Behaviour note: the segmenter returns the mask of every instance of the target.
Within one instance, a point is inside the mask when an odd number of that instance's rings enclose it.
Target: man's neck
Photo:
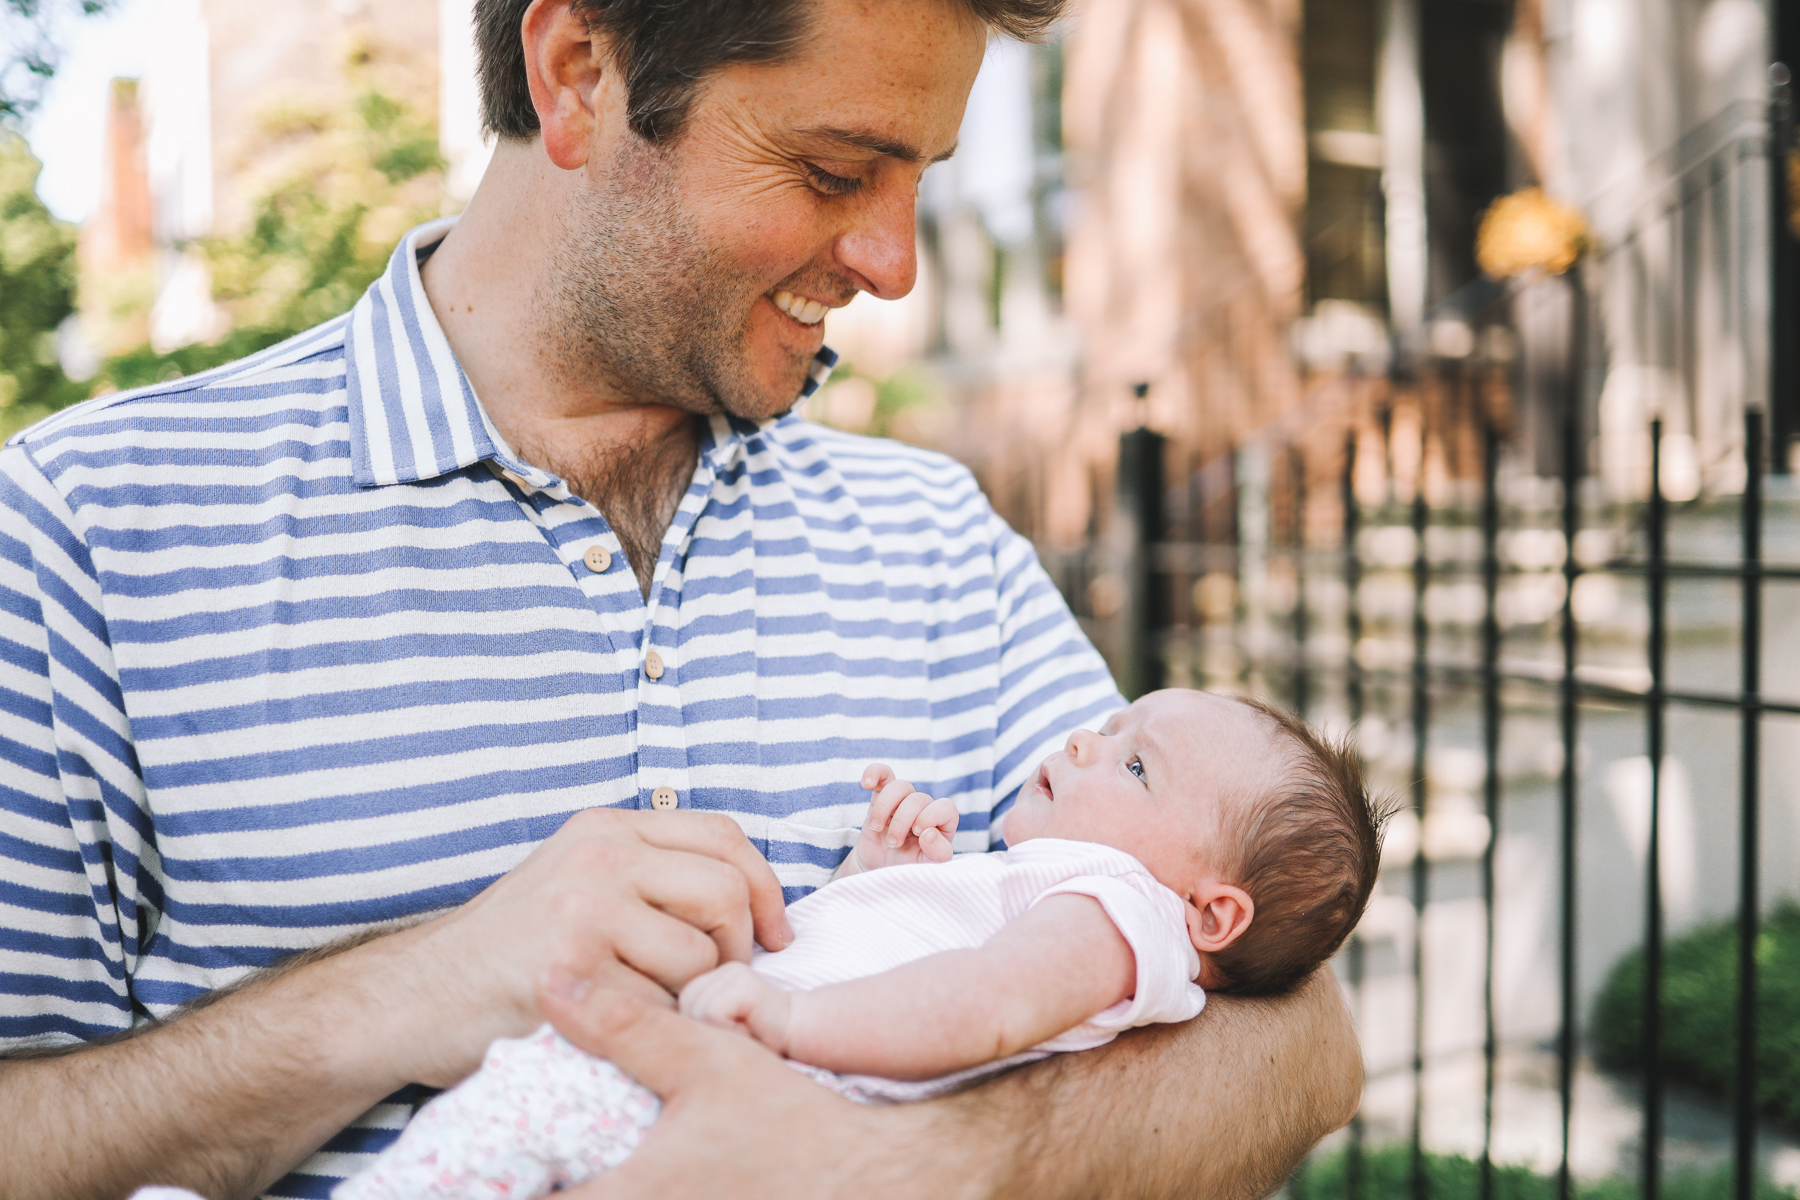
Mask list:
[[[613,527],[647,597],[663,535],[692,476],[700,443],[697,419],[677,409],[620,394],[600,371],[572,371],[547,340],[534,312],[545,265],[557,246],[558,208],[572,202],[573,174],[556,168],[531,143],[500,142],[489,171],[459,222],[420,269],[427,298],[479,401],[499,432],[520,457],[563,478],[571,490],[599,508]]]

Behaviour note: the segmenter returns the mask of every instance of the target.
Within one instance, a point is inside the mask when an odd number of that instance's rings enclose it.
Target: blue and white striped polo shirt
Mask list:
[[[176,1006],[284,955],[386,920],[466,901],[584,806],[646,807],[666,787],[682,807],[730,814],[773,864],[791,900],[822,884],[853,841],[866,802],[859,771],[876,759],[962,810],[958,850],[980,850],[1033,765],[1069,732],[1123,703],[1027,544],[992,513],[967,470],[937,454],[826,430],[792,415],[761,423],[712,418],[691,484],[664,539],[647,603],[603,516],[548,473],[515,457],[486,418],[426,301],[416,256],[448,227],[438,222],[411,233],[352,312],[247,360],[169,384],[92,401],[17,435],[0,456],[0,1047],[95,1038]],[[385,1104],[274,1191],[317,1196],[385,1143],[411,1108]]]

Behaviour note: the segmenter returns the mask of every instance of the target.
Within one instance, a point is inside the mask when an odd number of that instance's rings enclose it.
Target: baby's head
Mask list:
[[[1203,961],[1200,983],[1210,988],[1249,992],[1279,992],[1296,984],[1336,950],[1361,916],[1374,884],[1386,810],[1370,801],[1355,753],[1323,739],[1295,717],[1259,702],[1174,688],[1147,695],[1110,719],[1098,733],[1080,730],[1042,764],[1005,818],[1008,844],[1046,836],[1101,843],[1129,852],[1186,901],[1190,936]]]

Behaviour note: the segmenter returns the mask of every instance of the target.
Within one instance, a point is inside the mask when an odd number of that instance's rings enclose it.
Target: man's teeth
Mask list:
[[[829,306],[814,300],[804,299],[784,290],[777,290],[771,298],[776,307],[800,323],[810,325],[818,323],[829,310]]]

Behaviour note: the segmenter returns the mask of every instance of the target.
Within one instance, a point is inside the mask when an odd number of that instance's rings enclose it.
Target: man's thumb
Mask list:
[[[666,1099],[684,1089],[692,1076],[704,1070],[713,1050],[706,1035],[714,1033],[731,1041],[741,1040],[676,1015],[662,991],[633,973],[634,979],[648,985],[651,995],[623,980],[607,979],[591,984],[555,967],[538,982],[537,999],[542,1012],[568,1041],[592,1054],[609,1059],[649,1089]]]

